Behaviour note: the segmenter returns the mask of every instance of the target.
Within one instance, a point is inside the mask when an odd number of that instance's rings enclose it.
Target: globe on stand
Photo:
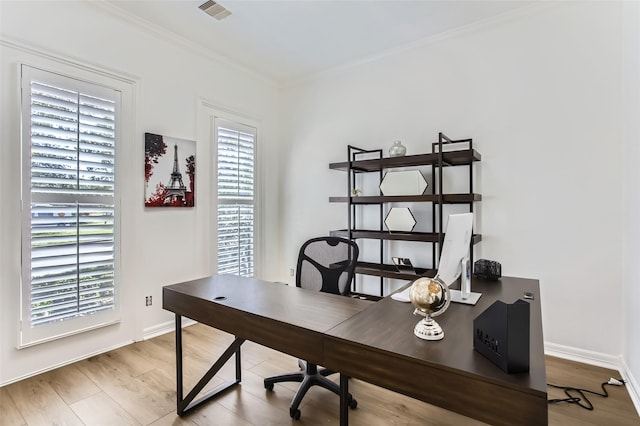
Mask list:
[[[450,303],[450,292],[448,286],[437,277],[433,278],[421,277],[413,282],[410,291],[410,299],[415,308],[414,314],[419,314],[426,317],[419,321],[414,328],[414,334],[418,337],[427,340],[441,340],[444,336],[444,331],[433,318],[443,313],[448,307]]]

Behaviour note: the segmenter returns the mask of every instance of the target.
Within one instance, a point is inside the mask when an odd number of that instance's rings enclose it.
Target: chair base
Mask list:
[[[264,387],[268,390],[273,390],[275,383],[286,382],[297,382],[301,383],[290,405],[290,416],[294,419],[299,419],[301,414],[299,406],[307,392],[312,386],[317,385],[322,387],[340,396],[340,386],[325,376],[335,373],[325,368],[318,370],[317,365],[301,360],[297,360],[302,371],[281,375],[275,376],[264,379]],[[357,402],[349,393],[349,406],[354,410],[357,406]]]

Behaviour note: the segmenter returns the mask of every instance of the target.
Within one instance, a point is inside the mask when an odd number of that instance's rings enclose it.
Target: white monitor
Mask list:
[[[468,256],[472,237],[473,219],[473,213],[462,213],[449,215],[437,273],[436,275],[448,286],[454,283],[464,270],[464,275],[461,281],[461,291],[453,290],[451,292],[452,301],[471,304],[475,304],[479,298],[480,293],[470,293],[470,268]]]

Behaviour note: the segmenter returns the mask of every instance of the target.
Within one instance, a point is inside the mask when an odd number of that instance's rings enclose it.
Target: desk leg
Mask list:
[[[177,402],[177,410],[179,414],[181,402],[183,401],[183,376],[182,353],[182,337],[181,316],[177,314],[175,316],[175,336],[176,358],[176,382],[177,386],[176,390]]]
[[[177,388],[176,392],[177,398],[177,413],[180,417],[192,409],[219,394],[240,383],[241,377],[241,363],[240,348],[245,339],[236,337],[234,341],[203,376],[185,398],[183,395],[183,373],[182,350],[182,339],[181,316],[177,314],[175,322],[176,328],[176,378]],[[236,375],[235,381],[226,382],[194,401],[195,397],[199,394],[206,385],[233,355],[235,355]]]
[[[349,377],[341,373],[340,374],[340,426],[348,426],[349,406],[349,394],[348,385]]]

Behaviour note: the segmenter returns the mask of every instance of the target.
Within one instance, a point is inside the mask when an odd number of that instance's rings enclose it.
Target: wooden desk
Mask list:
[[[240,347],[246,339],[319,365],[323,365],[323,346],[326,332],[371,305],[371,302],[325,293],[316,292],[282,284],[262,281],[230,275],[221,275],[163,287],[163,308],[175,313],[176,322],[177,413],[182,415],[200,404],[240,382]],[[181,315],[235,335],[235,340],[187,395],[183,398],[182,371],[182,346]],[[235,353],[236,380],[222,385],[195,401],[196,396],[219,370]]]
[[[240,347],[245,339],[341,372],[341,425],[348,425],[347,394],[347,377],[354,377],[386,388],[492,424],[547,424],[547,398],[539,288],[538,281],[515,278],[503,278],[499,283],[474,281],[471,288],[484,294],[476,306],[452,304],[447,312],[436,318],[446,333],[442,341],[425,341],[413,336],[413,328],[420,318],[413,315],[413,305],[386,298],[376,303],[235,276],[216,276],[163,287],[163,307],[176,314],[177,413],[182,415],[194,407],[240,382]],[[522,297],[524,291],[532,292],[536,298],[531,302],[530,373],[508,375],[473,349],[472,328],[473,319],[498,299],[510,303]],[[181,315],[235,335],[235,340],[187,396],[183,398]],[[216,373],[235,354],[236,380],[222,385],[195,402],[195,397]]]
[[[435,318],[445,331],[445,338],[440,341],[425,341],[414,336],[413,327],[421,317],[413,315],[413,305],[386,298],[330,330],[325,341],[324,366],[347,376],[357,378],[479,420],[498,425],[548,424],[546,380],[540,302],[539,284],[537,280],[503,277],[500,282],[473,281],[472,290],[483,294],[476,306],[452,304],[444,314]],[[522,374],[507,374],[473,349],[473,319],[498,299],[509,304],[522,297],[524,291],[532,292],[536,298],[530,302],[530,372]],[[341,424],[346,424],[347,405],[341,404]],[[341,378],[341,384],[346,387],[347,381]]]

